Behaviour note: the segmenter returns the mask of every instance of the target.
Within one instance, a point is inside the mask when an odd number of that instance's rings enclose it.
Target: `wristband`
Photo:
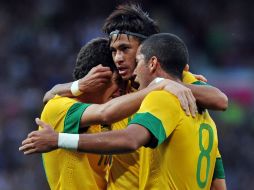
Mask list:
[[[61,148],[76,150],[77,150],[78,146],[79,138],[79,134],[71,134],[63,133],[59,133],[58,140],[58,147]]]
[[[71,92],[73,96],[78,96],[82,94],[82,93],[79,89],[78,82],[79,80],[75,81],[74,81],[71,86]]]

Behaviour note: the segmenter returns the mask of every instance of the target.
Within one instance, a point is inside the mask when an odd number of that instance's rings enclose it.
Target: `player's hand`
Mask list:
[[[51,126],[45,123],[38,118],[36,118],[35,122],[36,120],[37,125],[41,126],[42,129],[37,131],[34,131],[28,134],[28,137],[22,142],[22,146],[19,149],[19,151],[23,151],[25,155],[27,155],[37,153],[41,153],[48,152],[57,148],[58,138],[58,133],[55,132]]]
[[[196,100],[192,93],[190,89],[177,82],[170,80],[165,80],[167,81],[167,85],[163,89],[175,95],[179,100],[182,108],[189,117],[190,113],[194,118],[196,115],[197,111]],[[163,82],[165,82],[164,80]]]
[[[106,83],[109,82],[112,76],[112,72],[109,67],[103,67],[102,65],[98,65],[90,70],[88,74],[84,77],[80,79],[78,85],[79,85],[79,89],[80,91],[85,93],[90,92],[88,93],[95,92],[99,89],[97,88],[100,87]]]
[[[208,80],[202,75],[193,74],[194,77],[198,80],[203,82],[207,82]]]

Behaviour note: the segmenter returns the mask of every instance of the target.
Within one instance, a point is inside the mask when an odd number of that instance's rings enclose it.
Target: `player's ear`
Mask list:
[[[157,69],[159,65],[159,61],[157,57],[156,56],[152,56],[149,62],[149,69],[150,73],[154,73]]]

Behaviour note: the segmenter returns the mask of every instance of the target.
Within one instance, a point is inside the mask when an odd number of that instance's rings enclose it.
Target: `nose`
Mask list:
[[[114,60],[116,64],[117,65],[121,65],[121,64],[124,60],[123,52],[118,50],[117,49]]]

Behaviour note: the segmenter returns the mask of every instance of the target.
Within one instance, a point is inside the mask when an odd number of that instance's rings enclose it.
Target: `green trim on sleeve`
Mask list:
[[[216,161],[214,170],[213,179],[225,179],[225,175],[222,159],[220,158],[216,158]]]
[[[149,130],[154,136],[158,141],[156,145],[157,146],[161,144],[166,138],[166,134],[162,123],[159,119],[150,113],[146,112],[147,113],[139,113],[135,114],[134,118],[128,123],[128,125],[133,124],[137,124],[141,125]]]
[[[78,134],[80,124],[80,120],[84,111],[85,111],[87,107],[91,105],[92,104],[86,104],[78,102],[78,103],[73,104],[69,109],[66,115],[64,123],[64,128],[63,132],[66,133]]]
[[[131,120],[131,117],[128,117],[128,124]]]
[[[48,182],[48,176],[47,176],[45,164],[43,154],[41,154],[42,164],[44,171],[47,181]],[[48,184],[49,184],[50,183],[48,183]]]
[[[204,82],[200,81],[196,81],[191,84],[198,85],[206,85],[210,86],[210,85]]]

